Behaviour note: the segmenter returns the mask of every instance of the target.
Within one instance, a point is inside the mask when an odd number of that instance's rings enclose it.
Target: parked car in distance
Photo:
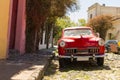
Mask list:
[[[119,49],[118,40],[107,40],[105,44],[106,53],[107,51],[108,53],[111,52],[115,53],[119,53],[120,50]]]
[[[73,27],[65,28],[62,33],[62,37],[59,39],[58,44],[59,61],[59,63],[60,69],[61,67],[65,67],[66,63],[73,61],[96,61],[99,66],[102,66],[104,63],[104,54],[105,56],[104,52],[105,54],[104,50],[105,52],[104,40],[98,36],[95,36],[97,35],[93,32],[92,28],[88,27],[84,27],[85,26],[81,27]]]

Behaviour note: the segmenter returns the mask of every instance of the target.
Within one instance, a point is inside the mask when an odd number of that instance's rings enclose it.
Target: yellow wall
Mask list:
[[[8,42],[8,23],[9,17],[9,13],[10,1],[12,0],[0,0],[0,59],[5,59],[6,57],[7,50]]]

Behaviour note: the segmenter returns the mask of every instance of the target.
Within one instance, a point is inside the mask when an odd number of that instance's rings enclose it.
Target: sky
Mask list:
[[[72,21],[76,22],[79,20],[77,19],[82,19],[82,18],[86,20],[87,20],[87,13],[88,7],[89,7],[95,3],[99,3],[100,5],[105,4],[107,6],[111,6],[120,7],[120,0],[78,0],[79,6],[80,6],[80,10],[76,11],[77,12],[69,13],[68,15]]]

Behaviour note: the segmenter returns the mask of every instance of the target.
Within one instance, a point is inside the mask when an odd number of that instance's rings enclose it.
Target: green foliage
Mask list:
[[[78,7],[77,3],[77,0],[51,0],[50,14],[52,16],[56,16],[61,17],[65,15],[68,10],[70,11],[74,11],[80,8]]]
[[[100,33],[100,37],[104,39],[105,39],[107,31],[112,28],[113,28],[112,24],[113,26],[112,21],[112,17],[107,15],[100,15],[102,16],[98,16],[90,20],[87,25],[91,27],[96,31],[94,32],[99,32]]]
[[[70,27],[75,25],[75,23],[71,21],[69,17],[65,16],[61,18],[57,18],[56,25],[62,27],[63,28]]]
[[[57,27],[54,27],[54,35],[53,35],[55,39],[55,43],[57,43],[57,40],[61,37],[62,33],[62,30],[65,28],[73,26],[76,26],[76,24],[70,20],[70,18],[66,16],[65,16],[61,18],[57,18],[55,26]]]
[[[86,24],[86,20],[84,19],[79,19],[78,22],[78,26],[85,26]]]

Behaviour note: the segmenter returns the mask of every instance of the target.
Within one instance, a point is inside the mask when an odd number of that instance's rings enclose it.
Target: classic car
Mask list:
[[[65,67],[66,63],[70,61],[70,62],[73,61],[96,61],[96,63],[100,66],[102,66],[104,63],[104,54],[105,56],[104,52],[105,54],[104,50],[105,52],[104,40],[97,35],[94,32],[92,28],[83,26],[84,27],[71,27],[63,29],[62,33],[62,37],[58,40],[58,46],[59,62],[59,66],[61,67]]]

